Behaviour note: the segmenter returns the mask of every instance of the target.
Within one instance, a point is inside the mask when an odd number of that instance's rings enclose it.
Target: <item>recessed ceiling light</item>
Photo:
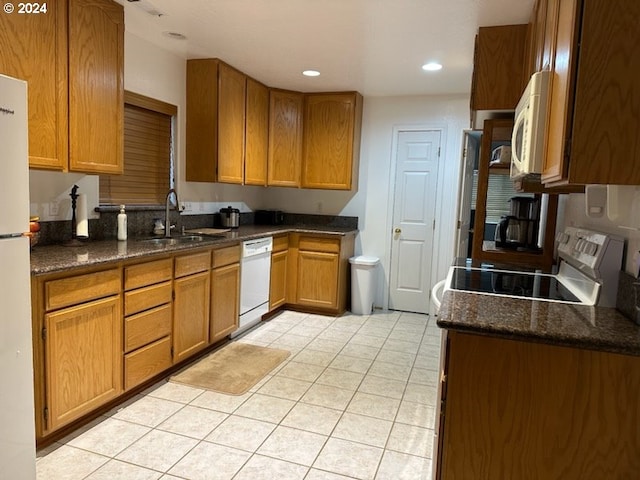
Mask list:
[[[306,70],[301,73],[304,75],[310,77],[315,77],[320,75],[320,72],[316,70]]]
[[[167,31],[163,31],[165,32],[162,32],[164,36],[174,39],[179,40],[185,40],[187,37],[185,35],[178,32]]]
[[[442,65],[440,63],[434,62],[425,63],[422,67],[423,70],[428,71],[437,71],[442,69]]]

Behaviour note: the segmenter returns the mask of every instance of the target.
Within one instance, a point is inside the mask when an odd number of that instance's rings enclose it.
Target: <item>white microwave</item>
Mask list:
[[[510,173],[511,179],[517,179],[529,174],[541,174],[542,170],[545,144],[545,134],[549,88],[551,71],[545,70],[533,74],[516,108],[511,148],[512,152]]]

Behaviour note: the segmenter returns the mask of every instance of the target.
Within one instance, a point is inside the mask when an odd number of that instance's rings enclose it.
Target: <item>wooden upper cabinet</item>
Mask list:
[[[124,58],[124,12],[122,6],[110,0],[75,0],[69,3],[69,170],[93,173],[123,173]]]
[[[67,4],[66,0],[48,3],[48,12],[44,14],[0,14],[0,73],[28,81],[29,167],[66,170],[68,153],[67,122]]]
[[[268,143],[269,113],[269,88],[254,79],[247,78],[246,101],[245,157],[244,183],[248,185],[254,185],[267,186],[267,180]]]
[[[271,89],[270,94],[269,122],[268,173],[268,185],[276,186],[300,187],[300,180],[302,149],[302,118],[304,95],[298,92]]]
[[[328,94],[322,93],[305,95],[303,131],[302,187],[347,190],[351,189],[354,178],[354,168],[358,166],[362,112],[362,97],[357,92]]]
[[[471,95],[471,110],[514,110],[520,98],[528,79],[524,79],[525,47],[527,32],[527,25],[507,25],[509,26],[480,27],[476,39]]]
[[[243,73],[220,61],[218,73],[218,124],[217,181],[227,183],[242,184],[244,179],[245,135],[245,105],[247,78]]]
[[[640,144],[637,140],[640,105],[636,95],[640,88],[640,76],[629,74],[639,63],[637,53],[640,49],[640,32],[636,20],[640,14],[640,2],[629,0],[610,2],[603,0],[560,0],[555,19],[556,31],[547,135],[547,147],[542,179],[549,185],[576,184],[640,184]]]
[[[216,59],[196,59],[187,61],[186,124],[186,181],[216,182],[217,153],[218,149],[218,70],[220,62]]]

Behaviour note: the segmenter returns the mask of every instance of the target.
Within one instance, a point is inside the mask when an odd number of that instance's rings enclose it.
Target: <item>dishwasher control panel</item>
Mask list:
[[[271,252],[273,248],[273,237],[264,237],[262,238],[248,240],[242,243],[242,258],[246,257],[258,255],[266,253]]]

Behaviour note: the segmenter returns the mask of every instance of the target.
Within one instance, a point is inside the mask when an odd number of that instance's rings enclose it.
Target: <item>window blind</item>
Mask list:
[[[124,173],[120,175],[100,175],[100,205],[151,205],[164,204],[166,195],[171,185],[173,136],[172,131],[173,117],[177,111],[177,107],[149,98],[127,92],[125,96],[124,115]]]
[[[513,183],[508,175],[489,175],[487,190],[486,215],[485,223],[499,223],[502,216],[510,215],[510,204],[509,199],[514,196],[529,197],[533,197],[533,194],[519,193],[513,189]],[[473,177],[472,198],[472,206],[475,208],[477,196],[477,186],[478,174],[476,170]]]

